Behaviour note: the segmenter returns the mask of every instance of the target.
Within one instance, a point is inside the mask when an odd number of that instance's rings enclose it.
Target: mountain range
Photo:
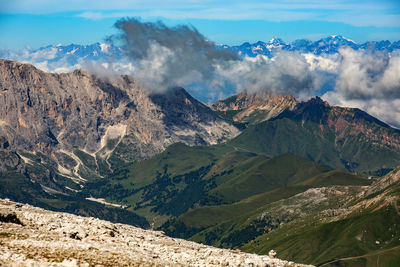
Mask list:
[[[313,42],[309,40],[303,39],[296,40],[290,43],[286,43],[282,39],[274,38],[267,42],[259,41],[252,44],[246,42],[238,46],[223,46],[224,48],[233,50],[234,51],[241,55],[253,57],[257,55],[264,55],[270,57],[279,51],[297,51],[301,53],[311,53],[317,55],[338,53],[339,49],[342,48],[349,47],[355,50],[359,50],[361,49],[375,51],[384,51],[391,52],[400,49],[400,41],[395,42],[385,41],[376,41],[366,42],[362,44],[359,44],[351,40],[339,35],[333,35]]]
[[[50,210],[61,211],[149,228],[162,230],[168,235],[226,248],[238,248],[250,252],[265,253],[274,248],[286,259],[315,264],[333,261],[357,266],[360,262],[372,262],[381,256],[389,264],[399,262],[399,195],[400,131],[358,109],[332,106],[318,97],[300,101],[289,95],[273,95],[267,92],[253,94],[241,93],[217,102],[210,106],[195,99],[183,88],[175,87],[160,93],[153,93],[140,86],[130,75],[99,77],[81,70],[60,74],[44,72],[31,65],[0,59],[0,195],[12,200],[36,205]]]
[[[249,95],[245,93],[241,93],[225,100],[216,102],[213,107],[221,117],[231,121],[240,128],[245,128],[242,134],[228,142],[239,148],[254,152],[265,153],[270,156],[286,153],[290,153],[302,156],[335,169],[345,169],[349,171],[371,171],[377,174],[385,170],[397,166],[400,159],[398,152],[400,148],[400,131],[390,126],[359,109],[353,108],[333,107],[318,97],[313,98],[306,102],[297,102],[292,96],[284,95],[278,95],[272,96],[267,93]],[[389,154],[393,156],[385,157]]]
[[[122,55],[121,49],[111,45],[99,43],[95,43],[90,45],[80,45],[76,44],[64,45],[59,44],[57,45],[50,45],[36,49],[17,50],[5,49],[0,51],[0,58],[24,61],[46,61],[50,63],[62,61],[72,66],[81,63],[82,60],[92,60],[96,61],[101,60],[106,62],[109,60],[121,59]]]
[[[108,63],[124,60],[124,49],[110,44],[95,43],[90,45],[81,45],[77,44],[63,45],[50,45],[36,49],[28,49],[18,50],[6,49],[0,50],[0,58],[21,61],[36,64],[43,63],[39,66],[45,67],[44,64],[53,71],[66,71],[77,65],[81,65],[86,61],[98,61]],[[360,50],[393,52],[400,49],[400,41],[392,42],[386,40],[378,41],[372,41],[359,44],[342,36],[334,35],[316,41],[312,41],[305,39],[296,40],[290,43],[286,43],[282,39],[274,38],[267,42],[259,41],[252,44],[246,42],[240,45],[231,46],[225,45],[219,45],[220,49],[225,49],[233,51],[239,55],[253,57],[261,55],[272,57],[279,51],[295,51],[306,54],[311,53],[316,55],[331,54],[338,53],[340,48],[350,47],[355,50]]]

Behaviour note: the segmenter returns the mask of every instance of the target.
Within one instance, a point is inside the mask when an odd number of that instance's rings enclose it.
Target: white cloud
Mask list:
[[[219,77],[224,81],[224,84],[234,84],[238,92],[242,91],[255,92],[262,90],[267,90],[273,93],[288,93],[301,98],[307,95],[312,95],[319,82],[320,82],[311,70],[310,65],[300,53],[294,52],[281,52],[271,59],[260,55],[254,58],[247,57],[242,60],[229,62],[229,64],[220,66],[218,70]]]
[[[49,47],[51,48],[36,51],[36,52],[30,54],[30,56],[32,59],[34,61],[38,59],[43,59],[50,60],[55,58],[57,53],[57,48],[55,47]]]
[[[307,62],[310,66],[310,70],[313,71],[324,71],[332,73],[336,73],[338,71],[340,56],[339,54],[324,55],[324,56],[318,55],[320,56],[311,53],[310,53],[303,54],[304,57]]]
[[[367,112],[381,120],[399,129],[400,126],[400,54],[396,53],[390,54],[381,52],[375,53],[364,51],[355,51],[351,49],[341,49],[340,52],[341,59],[338,66],[336,86],[333,91],[325,93],[322,98],[331,104],[335,105],[359,108]]]
[[[88,19],[97,20],[106,18],[105,14],[101,13],[103,12],[98,12],[89,11],[85,12],[84,12],[77,15],[79,17],[85,18]]]
[[[392,54],[393,55],[383,52],[376,52],[356,51],[349,48],[341,49],[339,52],[343,59],[338,70],[338,77],[336,85],[336,90],[342,94],[348,99],[379,99],[400,98],[400,55]]]

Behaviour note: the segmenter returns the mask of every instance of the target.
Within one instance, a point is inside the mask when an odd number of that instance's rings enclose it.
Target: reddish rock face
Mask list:
[[[351,136],[355,136],[362,134],[367,141],[382,146],[388,146],[394,149],[400,149],[400,133],[386,124],[358,109],[352,108],[332,106],[318,97],[313,98],[306,102],[298,102],[292,95],[272,95],[266,91],[250,94],[243,92],[224,100],[216,102],[212,107],[214,110],[222,112],[231,111],[237,111],[232,119],[234,122],[255,124],[278,116],[285,111],[290,111],[292,116],[303,121],[310,120],[320,124],[320,130],[323,131],[326,127],[333,128],[335,132],[335,138],[338,140]]]

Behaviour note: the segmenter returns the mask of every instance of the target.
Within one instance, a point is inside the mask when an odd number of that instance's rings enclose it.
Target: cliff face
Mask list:
[[[154,95],[139,86],[131,76],[98,77],[87,73],[83,70],[77,70],[71,73],[59,74],[45,73],[28,64],[4,60],[0,60],[0,136],[7,147],[19,151],[31,152],[32,155],[40,152],[47,156],[52,165],[66,175],[79,176],[83,173],[82,164],[98,174],[100,160],[106,169],[112,169],[112,163],[145,159],[164,150],[170,144],[180,142],[190,145],[207,145],[222,142],[236,136],[239,132],[236,128],[217,116],[210,108],[194,99],[183,88],[174,88],[163,94]],[[108,162],[109,158],[113,158],[113,162]]]

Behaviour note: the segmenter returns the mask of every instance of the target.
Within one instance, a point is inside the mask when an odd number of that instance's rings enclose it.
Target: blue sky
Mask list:
[[[95,42],[102,42],[105,36],[114,33],[113,24],[118,18],[129,16],[140,17],[145,21],[163,20],[167,25],[190,24],[194,26],[209,39],[217,42],[231,45],[240,44],[246,41],[253,42],[260,40],[266,41],[274,37],[279,37],[286,41],[291,41],[301,38],[316,40],[329,35],[342,35],[357,42],[363,42],[373,40],[386,40],[395,41],[400,40],[400,0],[332,0],[328,1],[304,0],[265,1],[258,0],[240,1],[180,0],[148,1],[104,0],[89,1],[75,0],[0,0],[0,48],[23,48],[27,46],[35,48],[50,44],[67,44],[71,43],[88,44]]]

